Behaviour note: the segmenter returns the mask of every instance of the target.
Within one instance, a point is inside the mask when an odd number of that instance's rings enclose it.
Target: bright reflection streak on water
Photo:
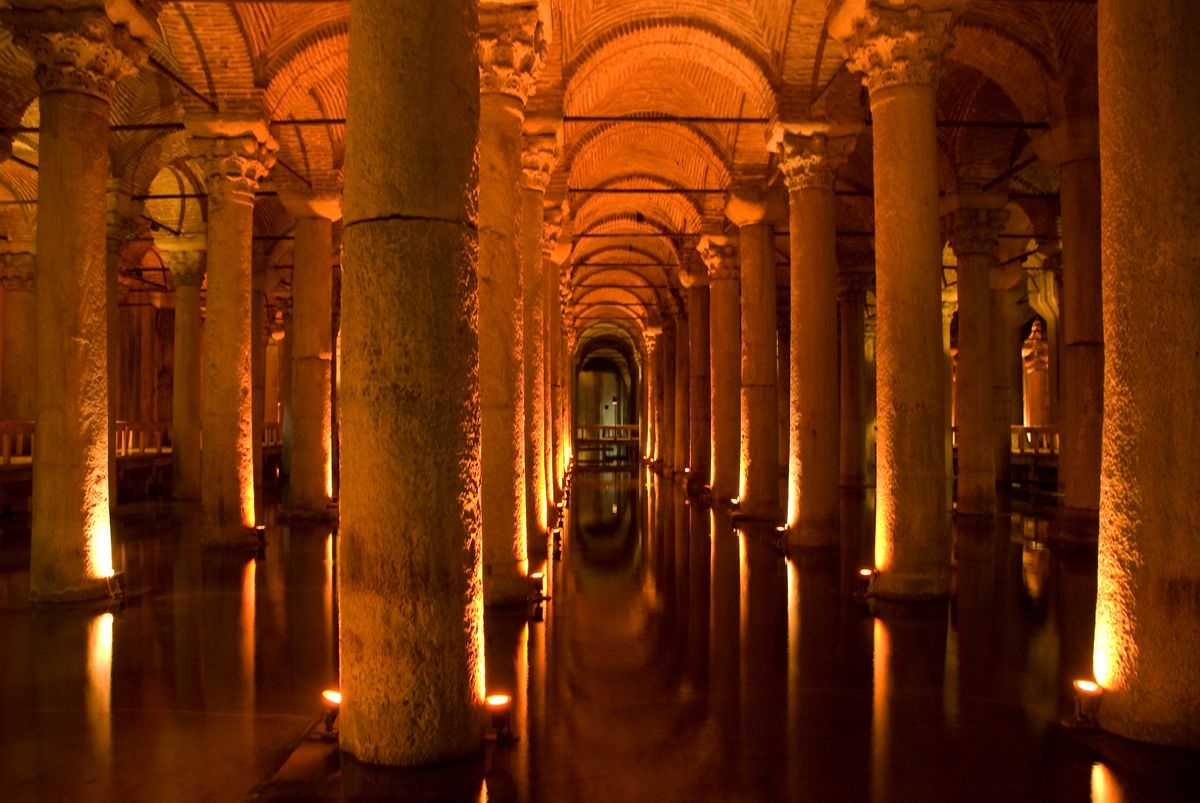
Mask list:
[[[92,739],[97,755],[106,768],[111,764],[112,748],[111,725],[111,702],[113,639],[113,613],[105,612],[92,619],[88,626],[88,637],[87,710]]]

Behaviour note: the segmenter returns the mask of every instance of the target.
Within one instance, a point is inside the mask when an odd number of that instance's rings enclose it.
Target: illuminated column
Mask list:
[[[790,362],[789,471],[787,524],[790,543],[824,546],[838,542],[840,440],[838,362],[836,208],[833,188],[836,172],[856,146],[856,126],[839,130],[821,124],[795,127],[779,133],[780,165],[790,194]]]
[[[280,410],[281,450],[281,475],[285,477],[289,475],[293,437],[293,412],[292,373],[295,332],[292,298],[279,298],[282,327],[282,337],[279,350],[280,368]]]
[[[657,417],[658,447],[658,456],[664,475],[669,476],[673,468],[674,450],[675,371],[676,352],[675,348],[676,328],[674,319],[669,317],[664,321],[657,351],[659,372],[656,378],[659,384],[658,400],[659,408]],[[668,309],[668,316],[674,311]]]
[[[1100,150],[1103,169],[1103,311],[1106,366],[1094,678],[1106,689],[1099,711],[1100,726],[1128,737],[1194,748],[1200,747],[1200,621],[1200,542],[1197,538],[1197,500],[1200,496],[1200,424],[1194,402],[1200,395],[1200,297],[1179,278],[1194,269],[1200,248],[1200,202],[1194,184],[1200,165],[1193,134],[1200,121],[1200,55],[1193,38],[1200,25],[1200,5],[1182,0],[1150,4],[1129,0],[1107,0],[1098,7]],[[1155,81],[1140,80],[1136,70],[1149,63],[1155,64]]]
[[[772,217],[764,200],[748,199],[734,193],[727,204],[725,216],[739,228],[741,325],[740,406],[740,430],[741,440],[739,513],[749,518],[773,520],[779,515],[778,412],[776,357],[776,276]]]
[[[688,293],[688,373],[689,381],[688,404],[689,435],[688,490],[690,494],[698,493],[708,484],[710,476],[711,436],[710,341],[710,296],[707,274],[702,266],[680,272],[680,279]]]
[[[1023,399],[1024,409],[1024,422],[1026,426],[1037,427],[1050,425],[1050,380],[1049,347],[1046,336],[1045,326],[1040,319],[1035,319],[1030,334],[1022,344],[1022,354],[1024,385]]]
[[[951,345],[951,335],[953,322],[958,309],[957,290],[957,282],[944,286],[942,290],[941,312],[942,332],[942,359],[945,370],[945,378],[941,386],[944,400],[944,418],[943,439],[945,459],[945,471],[944,484],[947,509],[952,509],[954,498],[954,391],[955,355]]]
[[[1062,224],[1062,308],[1060,432],[1059,477],[1063,495],[1063,518],[1078,521],[1085,533],[1093,532],[1100,498],[1101,441],[1104,408],[1104,335],[1101,308],[1101,180],[1098,134],[1095,120],[1079,120],[1060,124],[1034,141],[1034,148],[1041,160],[1058,167]]]
[[[642,330],[645,347],[645,380],[644,419],[646,428],[645,459],[650,463],[655,463],[659,456],[659,439],[661,423],[661,351],[660,347],[662,331],[661,326],[647,326]]]
[[[1014,380],[1019,383],[1020,364],[1019,359],[1021,341],[1014,319],[1017,295],[1023,290],[1024,285],[1012,286],[1007,274],[997,270],[991,273],[992,379],[992,439],[997,487],[1000,493],[1007,493],[1011,483],[1011,428],[1014,421],[1013,405]],[[1016,277],[1018,281],[1023,277],[1017,272]]]
[[[40,4],[14,3],[0,13],[16,42],[33,56],[39,88],[40,118],[38,187],[37,273],[42,292],[36,293],[36,447],[34,451],[30,594],[35,603],[108,597],[112,566],[110,533],[107,266],[105,231],[110,106],[117,81],[135,71],[158,27],[140,6],[129,5],[121,23],[107,18],[103,3],[49,13]]]
[[[957,259],[958,339],[955,409],[957,432],[957,513],[961,515],[992,515],[996,509],[996,472],[993,423],[991,279],[992,270],[997,267],[998,237],[1010,216],[1003,208],[1005,197],[971,199],[957,198],[958,207],[952,214],[950,243]]]
[[[521,216],[522,130],[525,108],[545,46],[536,4],[483,3],[480,8],[480,52],[479,233],[479,329],[486,334],[480,341],[480,390],[482,434],[482,512],[484,531],[484,586],[487,605],[524,602],[527,594],[526,459],[524,357],[525,348]]]
[[[187,123],[194,153],[204,172],[208,193],[208,261],[203,366],[202,430],[204,439],[201,477],[202,539],[206,545],[255,545],[252,529],[255,523],[252,398],[252,338],[262,335],[252,330],[252,248],[254,193],[274,162],[275,145],[263,121],[247,119],[191,118]]]
[[[280,193],[280,200],[296,220],[293,277],[293,344],[291,370],[293,444],[291,451],[289,514],[327,516],[332,495],[332,448],[331,367],[333,348],[332,317],[333,223],[341,218],[341,198],[337,193],[287,190]]]
[[[839,309],[840,347],[839,483],[845,487],[860,488],[866,484],[865,459],[866,448],[865,435],[866,424],[865,297],[873,278],[872,273],[847,271],[837,274],[837,289]]]
[[[710,484],[714,501],[727,502],[738,495],[740,462],[740,319],[737,239],[718,235],[703,237],[697,247],[707,268],[709,280],[710,322],[711,467]]]
[[[410,765],[447,761],[474,752],[480,745],[484,668],[480,506],[480,441],[474,164],[478,129],[478,69],[473,0],[358,0],[351,6],[347,135],[353,140],[345,168],[340,407],[342,444],[339,557],[341,691],[340,748],[364,762]]]
[[[673,456],[672,465],[675,473],[682,476],[684,469],[688,466],[689,444],[689,340],[690,332],[688,317],[682,311],[675,319],[675,352],[673,385],[674,391],[673,430]]]
[[[265,249],[260,244],[252,247],[251,266],[251,309],[250,332],[251,358],[251,408],[252,422],[251,435],[253,462],[253,483],[257,490],[263,486],[263,440],[265,416],[266,354],[266,326],[265,315],[267,271]]]
[[[559,323],[557,317],[558,300],[557,293],[559,264],[561,260],[558,244],[561,233],[561,211],[556,209],[549,215],[543,212],[542,247],[543,353],[543,367],[541,373],[543,386],[542,425],[544,447],[545,495],[547,509],[559,500],[560,480],[556,473],[556,453],[558,438],[555,428],[554,406],[555,402],[554,378],[556,369],[555,362],[558,356]]]
[[[172,407],[172,493],[175,498],[193,500],[201,498],[201,331],[200,298],[205,269],[205,240],[201,237],[179,238],[166,236],[155,238],[164,263],[170,271],[175,287],[174,345]]]
[[[35,414],[36,339],[37,319],[35,288],[36,284],[36,258],[32,252],[34,243],[23,243],[19,246],[30,250],[0,254],[0,283],[4,290],[3,362],[0,368],[0,415],[6,421],[33,421]]]
[[[558,134],[553,132],[528,134],[523,137],[521,192],[521,257],[523,277],[524,343],[524,426],[526,434],[525,473],[526,516],[528,537],[534,543],[545,543],[548,522],[545,446],[545,322],[544,318],[545,302],[543,241],[544,199],[558,149]]]
[[[922,597],[946,595],[950,587],[950,540],[944,484],[946,472],[944,380],[939,312],[941,283],[935,112],[935,89],[942,55],[952,43],[950,32],[953,10],[962,4],[932,0],[900,10],[859,0],[841,5],[829,20],[829,32],[844,44],[850,70],[864,74],[873,120],[877,315],[877,464],[878,478],[874,592],[883,596]]]

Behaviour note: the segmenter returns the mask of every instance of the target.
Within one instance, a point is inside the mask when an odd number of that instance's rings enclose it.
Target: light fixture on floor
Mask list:
[[[855,595],[864,597],[870,592],[872,583],[876,575],[876,571],[872,568],[864,567],[859,570],[856,578]]]
[[[516,737],[510,727],[510,714],[512,699],[510,695],[504,694],[491,694],[484,700],[491,718],[491,723],[495,733],[495,738],[498,743],[505,744],[510,744],[516,741]]]
[[[1078,679],[1073,682],[1074,698],[1074,718],[1071,724],[1076,727],[1094,727],[1098,724],[1096,718],[1104,691],[1102,687],[1093,680],[1083,679]]]
[[[266,525],[262,524],[258,524],[254,526],[255,535],[260,541],[265,540],[266,532]]]
[[[342,700],[342,696],[339,690],[333,689],[327,689],[322,692],[322,696],[324,732],[325,736],[331,736],[334,734],[333,725],[338,716]]]

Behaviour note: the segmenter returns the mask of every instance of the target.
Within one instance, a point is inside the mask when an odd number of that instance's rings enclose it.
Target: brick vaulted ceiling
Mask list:
[[[865,121],[869,115],[860,81],[845,69],[843,51],[826,33],[829,0],[543,0],[549,5],[549,45],[528,110],[530,117],[564,117],[562,150],[547,196],[547,206],[564,210],[564,237],[572,235],[571,258],[563,264],[574,303],[598,315],[636,335],[637,327],[666,315],[681,302],[679,271],[696,265],[695,236],[724,230],[724,192],[738,184],[779,184],[774,156],[763,145],[768,120]],[[210,108],[263,114],[272,121],[283,165],[275,168],[256,207],[256,229],[266,261],[276,269],[275,292],[287,294],[292,221],[271,192],[296,185],[337,186],[344,157],[349,8],[348,2],[235,2],[186,0],[161,3],[161,37],[153,47],[151,64],[119,86],[112,114],[113,125],[166,124],[153,129],[114,130],[110,145],[114,175],[130,195],[203,195],[179,122],[189,113]],[[937,94],[942,189],[980,188],[1031,157],[1030,129],[961,125],[986,122],[1051,123],[1096,113],[1095,4],[1084,0],[970,0],[959,19]],[[0,162],[0,232],[12,239],[29,239],[35,222],[37,143],[37,103],[31,63],[0,28],[0,127],[10,129],[14,159]],[[848,263],[870,258],[872,144],[867,128],[839,180],[839,252]],[[991,186],[1014,196],[1011,229],[1050,238],[1057,228],[1057,178],[1052,168],[1035,161]],[[145,215],[177,231],[203,228],[203,197],[146,200]],[[132,269],[155,259],[148,246],[130,248],[124,263]],[[1012,239],[1016,253],[1028,243]]]

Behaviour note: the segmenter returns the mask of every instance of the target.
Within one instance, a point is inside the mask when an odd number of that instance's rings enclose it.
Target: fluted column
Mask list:
[[[545,352],[543,224],[545,194],[558,150],[558,136],[556,132],[527,134],[523,137],[521,191],[521,257],[523,278],[524,350],[523,358],[525,451],[525,486],[527,533],[531,543],[544,543],[548,527],[547,476],[545,457]]]
[[[484,681],[482,568],[481,564],[479,388],[475,204],[479,80],[474,0],[358,0],[351,6],[347,137],[354,143],[346,159],[341,334],[340,430],[342,441],[339,558],[341,706],[339,747],[362,761],[402,766],[449,761],[479,749]]]
[[[201,499],[201,322],[200,309],[201,291],[206,265],[206,244],[203,238],[158,237],[156,241],[164,263],[170,272],[175,286],[174,342],[172,408],[172,494],[176,499]]]
[[[814,545],[834,544],[838,540],[840,440],[838,362],[836,225],[833,186],[836,172],[855,147],[856,129],[821,124],[797,127],[779,135],[780,167],[790,192],[790,377],[788,538],[791,543]]]
[[[333,347],[332,321],[333,223],[341,218],[341,198],[336,192],[284,191],[279,197],[291,215],[296,218],[293,278],[293,344],[291,372],[293,443],[290,456],[288,513],[294,515],[326,516],[333,492],[331,374]]]
[[[941,282],[935,113],[935,89],[942,55],[951,45],[950,25],[958,3],[930,2],[897,9],[862,0],[841,5],[828,20],[831,35],[842,42],[851,71],[860,73],[869,92],[873,126],[877,312],[878,474],[874,593],[885,596],[922,597],[945,595],[950,589],[950,532],[943,484],[946,473],[942,351],[939,310]]]
[[[873,280],[871,272],[846,271],[838,274],[837,283],[840,335],[839,414],[839,482],[842,487],[860,488],[866,484],[865,458],[866,454],[865,432],[867,422],[866,407],[865,312],[866,293]]]
[[[710,319],[711,465],[710,482],[714,501],[727,502],[739,494],[740,442],[740,321],[737,238],[717,235],[703,237],[698,248],[708,270],[709,284]]]
[[[962,515],[992,515],[996,509],[995,433],[993,422],[991,280],[992,271],[997,265],[998,238],[1010,214],[1003,208],[1005,198],[958,198],[958,209],[952,213],[950,243],[957,259],[958,313],[958,348],[955,407],[957,434],[957,514]]]
[[[1196,501],[1200,496],[1200,421],[1194,409],[1200,393],[1200,302],[1193,281],[1200,245],[1200,201],[1194,184],[1200,168],[1194,133],[1200,122],[1200,51],[1194,44],[1200,25],[1200,5],[1184,0],[1145,3],[1134,0],[1105,0],[1098,8],[1100,155],[1103,165],[1103,312],[1106,365],[1094,676],[1105,690],[1099,711],[1100,726],[1127,737],[1194,748],[1200,747],[1200,544]],[[1153,81],[1144,80],[1146,64],[1154,64]]]
[[[480,7],[480,60],[479,227],[480,234],[479,297],[480,347],[480,388],[482,427],[482,511],[484,531],[484,587],[487,604],[516,604],[527,596],[526,459],[524,357],[525,347],[521,215],[522,131],[526,101],[530,95],[545,46],[536,4],[483,3]]]
[[[708,483],[710,478],[711,432],[710,348],[710,298],[707,271],[702,266],[680,272],[680,279],[687,291],[688,319],[688,481],[687,485],[689,494],[699,493]]]
[[[754,519],[773,520],[779,516],[778,411],[776,357],[776,282],[773,217],[764,198],[734,192],[727,204],[725,216],[739,228],[741,356],[740,377],[740,418],[741,438],[739,514]]]
[[[0,416],[9,421],[31,421],[35,418],[36,352],[37,318],[36,305],[36,256],[32,253],[34,243],[21,244],[30,250],[0,254],[0,281],[4,294],[3,362],[0,368]]]
[[[155,20],[140,6],[130,5],[119,23],[106,15],[102,5],[47,13],[40,3],[16,2],[0,14],[18,44],[31,53],[36,65],[40,113],[38,189],[37,272],[42,291],[36,294],[36,410],[37,444],[34,453],[30,593],[35,603],[107,597],[113,570],[110,526],[107,283],[105,227],[110,107],[117,80],[134,72],[144,58],[146,43],[156,35]]]
[[[275,145],[262,121],[194,117],[188,123],[194,153],[203,168],[208,192],[208,262],[203,367],[202,430],[204,434],[201,489],[202,511],[202,541],[207,545],[254,544],[255,506],[252,388],[252,332],[252,249],[254,193],[274,162]]]

